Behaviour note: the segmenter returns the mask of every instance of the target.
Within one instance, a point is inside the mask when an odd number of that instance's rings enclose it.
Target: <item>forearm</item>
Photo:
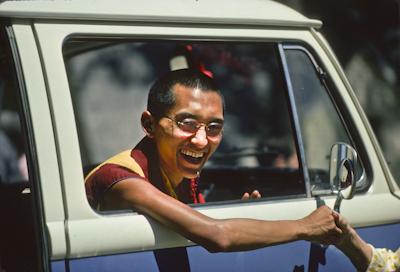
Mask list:
[[[246,250],[299,240],[313,241],[326,244],[330,244],[337,240],[341,230],[337,227],[333,218],[331,215],[332,211],[324,205],[306,217],[298,220],[291,220],[269,221],[246,219],[231,219],[224,222],[224,233],[231,238],[230,247],[226,250]]]
[[[152,216],[181,234],[192,241],[204,247],[211,252],[248,250],[285,243],[297,240],[304,240],[328,243],[332,243],[331,239],[338,231],[333,218],[331,215],[331,210],[327,207],[322,207],[306,217],[298,220],[290,220],[270,221],[251,219],[214,219],[198,212],[181,203],[176,203],[170,206],[164,203],[163,208],[157,211],[164,209],[169,213],[163,213],[162,216],[154,214]]]
[[[293,241],[301,239],[304,235],[303,227],[299,220],[272,221],[268,221],[252,219],[243,219],[239,218],[231,219],[213,219],[199,212],[177,202],[174,206],[163,206],[168,209],[169,213],[165,213],[161,216],[153,213],[152,217],[194,242],[204,247],[211,252],[224,252],[249,250]]]
[[[341,245],[338,245],[338,247],[351,261],[356,268],[360,271],[365,271],[370,263],[372,258],[373,252],[372,248],[366,242],[362,240],[360,236],[352,229],[347,242]]]
[[[276,221],[267,221],[251,219],[213,219],[166,195],[147,182],[139,179],[133,180],[128,179],[119,182],[113,186],[109,192],[107,200],[111,202],[116,199],[121,203],[151,217],[196,243],[203,246],[210,251],[214,252],[219,251],[229,251],[248,250],[292,241],[301,239],[308,240],[316,240],[321,241],[321,238],[331,235],[335,230],[336,226],[333,218],[331,214],[333,212],[327,207],[320,207],[305,218],[298,220]]]
[[[221,234],[225,236],[225,247],[222,251],[252,250],[252,249],[280,244],[302,239],[304,233],[302,230],[303,228],[300,222],[295,220],[271,221],[267,221],[248,219],[228,219],[220,221]]]
[[[187,206],[176,202],[176,205],[168,207],[164,205],[164,208],[168,208],[169,213],[162,216],[152,214],[153,217],[157,219],[165,225],[173,229],[192,241],[204,247],[211,252],[223,252],[248,250],[304,239],[306,231],[304,231],[305,227],[301,220],[268,221],[252,219],[242,219],[238,218],[232,219],[213,219],[192,209]]]

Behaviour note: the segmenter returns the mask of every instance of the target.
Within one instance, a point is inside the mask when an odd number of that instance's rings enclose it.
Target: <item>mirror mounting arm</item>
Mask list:
[[[350,199],[354,196],[356,184],[355,175],[355,166],[357,163],[357,152],[349,145],[345,143],[337,143],[331,148],[330,167],[330,178],[331,186],[332,190],[337,196],[334,206],[334,211],[340,212],[340,206],[343,199]]]

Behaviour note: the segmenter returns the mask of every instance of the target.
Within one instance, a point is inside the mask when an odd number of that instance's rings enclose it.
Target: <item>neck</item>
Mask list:
[[[165,171],[161,168],[160,169],[160,170],[164,184],[167,190],[169,195],[174,198],[177,199],[178,199],[178,196],[176,192],[175,193],[175,188],[178,186],[181,181],[178,183],[173,183],[173,182],[169,177]]]
[[[160,170],[162,174],[164,181],[165,182],[169,182],[174,190],[183,180],[183,178],[181,177],[175,177],[175,176],[170,174],[169,172],[165,170],[161,167],[160,166]]]

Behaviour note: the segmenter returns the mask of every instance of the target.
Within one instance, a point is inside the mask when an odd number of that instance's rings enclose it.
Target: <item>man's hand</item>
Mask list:
[[[253,199],[257,199],[261,198],[261,195],[258,190],[255,190],[250,194],[247,192],[244,193],[241,199],[244,200]]]
[[[337,243],[340,239],[342,232],[342,230],[336,226],[335,218],[334,213],[329,207],[325,206],[321,206],[303,219],[299,220],[304,227],[305,231],[305,235],[304,239],[309,241],[316,242],[327,245]]]

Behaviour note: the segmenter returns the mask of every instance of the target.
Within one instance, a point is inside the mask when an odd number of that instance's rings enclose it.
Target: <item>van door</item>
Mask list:
[[[284,30],[253,28],[247,26],[239,30],[232,27],[171,25],[123,23],[115,24],[77,23],[66,21],[60,24],[37,20],[34,26],[45,71],[58,154],[65,208],[65,229],[67,240],[66,257],[69,271],[118,271],[145,270],[166,271],[176,264],[182,269],[218,271],[286,270],[305,271],[315,264],[314,252],[310,257],[311,243],[302,241],[246,252],[212,254],[159,224],[150,218],[131,211],[98,212],[91,208],[85,196],[84,176],[93,166],[121,150],[131,148],[142,136],[139,117],[145,106],[147,92],[152,82],[166,70],[183,65],[197,65],[212,73],[222,86],[227,102],[225,141],[202,173],[202,189],[208,203],[192,207],[208,215],[217,218],[243,217],[268,220],[299,219],[313,211],[317,205],[316,197],[321,198],[332,208],[335,198],[329,187],[329,170],[327,157],[332,144],[340,140],[355,145],[361,157],[363,177],[358,194],[352,201],[343,202],[343,214],[358,226],[398,222],[398,215],[382,212],[386,209],[376,206],[385,196],[388,205],[399,207],[399,202],[390,195],[368,134],[336,66],[331,63],[331,55],[324,50],[309,31],[301,28]],[[307,99],[313,81],[305,87],[297,87],[290,57],[284,50],[290,50],[281,41],[294,41],[313,49],[336,87],[325,94],[320,105],[320,98]],[[240,194],[251,189],[261,189],[263,196],[261,200],[245,202],[240,201]],[[372,217],[361,216],[359,211],[367,203],[372,206]],[[322,108],[322,114],[308,114],[303,107],[311,110]],[[351,263],[342,254],[343,266],[351,270]],[[310,122],[311,127],[305,123],[318,115],[325,119]],[[326,125],[331,129],[325,136],[319,128]],[[329,267],[338,267],[329,260]],[[311,138],[313,130],[320,133]]]
[[[226,134],[235,136],[225,138],[225,143],[204,171],[203,191],[207,198],[207,205],[193,207],[215,218],[246,217],[272,220],[277,219],[299,219],[315,209],[315,201],[307,196],[304,180],[299,164],[289,107],[281,71],[277,44],[241,42],[235,38],[235,31],[225,40],[215,38],[227,35],[225,29],[214,29],[215,36],[210,43],[201,42],[207,28],[163,27],[152,27],[129,24],[125,27],[90,24],[52,24],[36,22],[35,27],[48,81],[49,96],[52,102],[58,151],[62,160],[63,185],[67,215],[68,249],[69,269],[74,272],[89,266],[97,271],[111,267],[125,271],[138,265],[151,269],[163,266],[164,260],[187,256],[182,262],[194,269],[218,269],[222,266],[235,271],[269,265],[286,270],[307,265],[309,244],[303,241],[253,252],[211,254],[158,224],[149,218],[130,211],[100,213],[93,210],[86,199],[84,185],[84,171],[122,149],[132,148],[143,134],[138,121],[145,105],[148,88],[155,79],[170,67],[172,54],[182,47],[182,39],[192,42],[195,53],[209,58],[204,60],[204,66],[214,72],[216,78],[220,77],[220,83],[228,82],[232,88],[225,88],[229,114]],[[262,201],[240,202],[242,192],[258,187],[266,197]],[[283,251],[294,257],[290,261],[277,258]],[[206,63],[216,54],[219,63]],[[258,35],[268,37],[270,31],[259,31]],[[159,35],[168,35],[169,39],[156,40]],[[249,40],[255,33],[249,30],[246,35]],[[250,112],[244,113],[242,101]],[[180,255],[170,248],[179,248]],[[257,103],[252,109],[247,103]],[[257,128],[262,129],[262,134],[257,134]],[[275,113],[269,105],[280,111]],[[125,122],[115,121],[125,118]],[[262,55],[253,55],[253,51]],[[274,122],[278,118],[283,122]]]

